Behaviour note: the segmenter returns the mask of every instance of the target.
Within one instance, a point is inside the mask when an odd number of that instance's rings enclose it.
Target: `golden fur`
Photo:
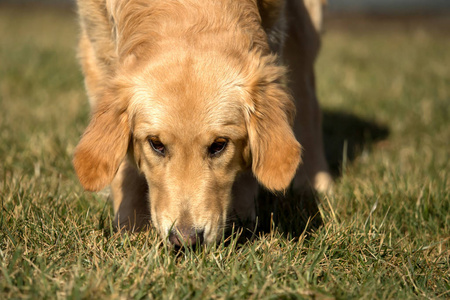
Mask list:
[[[80,55],[87,90],[93,112],[91,120],[75,151],[74,166],[81,183],[87,190],[98,191],[111,184],[117,226],[131,229],[142,228],[150,220],[161,235],[175,244],[194,243],[196,239],[210,243],[220,238],[227,219],[233,213],[242,218],[255,218],[253,200],[257,192],[257,182],[248,174],[253,173],[258,182],[270,191],[284,191],[294,179],[296,189],[309,182],[323,191],[332,184],[323,155],[320,128],[320,116],[314,89],[313,62],[318,49],[317,25],[310,21],[321,17],[309,15],[303,2],[275,0],[234,0],[211,1],[189,0],[78,0],[81,27]],[[308,133],[298,138],[306,145],[305,166],[296,172],[301,159],[301,148],[295,137],[292,125],[301,134]],[[288,81],[281,60],[287,63],[291,77],[300,82]],[[295,104],[285,82],[289,83],[300,113],[295,118]],[[304,1],[316,4],[317,0]]]

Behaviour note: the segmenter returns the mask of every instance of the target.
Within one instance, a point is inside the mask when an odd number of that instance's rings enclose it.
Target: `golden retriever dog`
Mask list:
[[[258,184],[271,191],[282,192],[292,184],[294,190],[310,185],[320,191],[328,190],[332,183],[323,151],[320,112],[315,93],[313,64],[320,45],[321,2],[315,0],[78,0],[81,29],[79,53],[92,112],[91,120],[74,153],[74,168],[83,187],[89,191],[98,191],[110,185],[117,229],[138,230],[151,223],[161,236],[177,246],[218,242],[231,218],[255,220],[254,202],[258,192]]]

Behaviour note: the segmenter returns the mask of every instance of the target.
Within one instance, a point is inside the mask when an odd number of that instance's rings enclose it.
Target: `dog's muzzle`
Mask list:
[[[179,247],[184,246],[191,246],[200,245],[204,243],[204,230],[197,230],[199,229],[180,227],[181,228],[176,227],[171,230],[169,234],[169,241],[174,245]]]

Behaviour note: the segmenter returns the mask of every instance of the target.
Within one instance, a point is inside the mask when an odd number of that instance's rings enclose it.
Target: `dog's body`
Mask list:
[[[320,43],[318,33],[321,20],[321,0],[290,1],[274,0],[224,0],[220,1],[178,0],[78,0],[81,26],[80,53],[88,95],[93,112],[92,119],[75,152],[74,165],[81,182],[86,189],[96,191],[111,183],[116,223],[120,227],[141,228],[151,221],[160,234],[176,244],[183,242],[194,243],[197,238],[209,243],[219,239],[228,217],[236,215],[240,218],[255,219],[254,200],[258,190],[258,182],[271,191],[284,191],[292,181],[296,190],[311,183],[317,190],[326,191],[332,183],[324,156],[320,122],[320,112],[315,94],[313,65]],[[303,165],[297,170],[301,157],[301,148],[293,132],[303,146]],[[282,64],[288,67],[289,81],[285,77],[285,69]],[[290,92],[295,100],[296,110]]]

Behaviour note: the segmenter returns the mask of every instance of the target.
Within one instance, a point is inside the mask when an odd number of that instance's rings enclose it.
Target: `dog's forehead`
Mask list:
[[[137,131],[141,130],[142,134],[168,132],[190,136],[203,133],[218,134],[227,129],[235,133],[245,126],[242,104],[242,92],[238,83],[226,82],[226,79],[220,79],[218,75],[207,71],[203,74],[177,74],[175,72],[152,85],[152,80],[136,85],[130,107],[134,122],[134,126]],[[216,77],[214,81],[212,75]]]
[[[162,54],[147,64],[133,80],[133,95],[130,106],[136,130],[146,127],[140,131],[148,135],[150,131],[155,133],[169,131],[176,134],[181,133],[185,136],[214,132],[218,134],[226,128],[233,128],[233,132],[243,135],[245,124],[243,106],[243,100],[245,93],[243,76],[239,62],[222,51],[214,49],[203,52],[176,49]]]
[[[177,126],[184,128],[193,126],[196,127],[207,127],[212,129],[216,127],[221,127],[231,125],[240,125],[244,123],[242,107],[234,97],[224,97],[224,99],[217,99],[213,98],[203,101],[192,101],[188,99],[155,98],[151,97],[139,97],[140,99],[132,102],[131,111],[132,117],[136,123],[147,123],[155,127],[165,124],[169,124],[173,127]]]

